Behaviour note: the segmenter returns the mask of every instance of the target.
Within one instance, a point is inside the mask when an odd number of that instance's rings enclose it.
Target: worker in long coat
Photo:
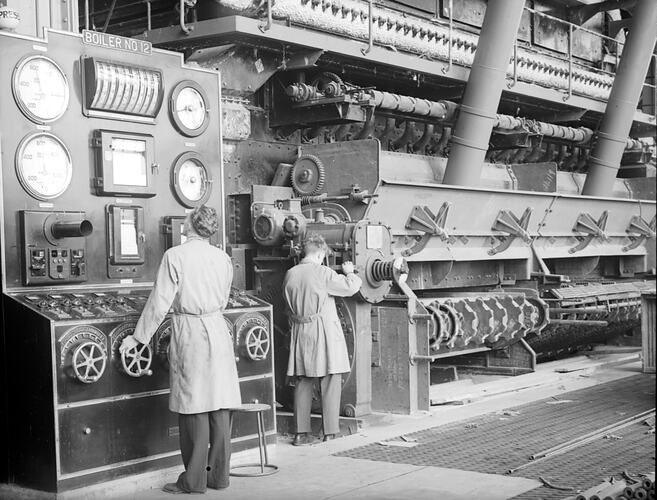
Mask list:
[[[218,229],[218,219],[215,209],[201,206],[188,215],[184,229],[187,241],[166,251],[159,268],[155,284],[132,336],[127,336],[120,348],[122,352],[139,345],[148,343],[170,309],[172,310],[172,332],[169,350],[170,378],[170,391],[169,409],[179,414],[179,430],[181,453],[185,469],[176,482],[165,485],[164,491],[171,493],[203,493],[207,487],[221,489],[229,486],[230,436],[230,408],[240,406],[241,398],[232,340],[222,313],[228,302],[233,273],[230,259],[224,251],[210,244],[209,238]]]
[[[339,431],[339,410],[342,382],[342,374],[351,371],[345,338],[337,312],[334,296],[345,297],[354,295],[360,288],[362,281],[354,272],[354,265],[350,261],[342,264],[343,276],[322,264],[329,248],[320,234],[310,234],[303,242],[304,259],[287,272],[284,282],[284,296],[290,312],[291,338],[287,373],[288,377],[296,377],[294,403],[296,433],[293,444],[298,446],[312,443],[310,415],[314,380],[319,378],[322,401],[322,417],[324,440],[333,439]]]

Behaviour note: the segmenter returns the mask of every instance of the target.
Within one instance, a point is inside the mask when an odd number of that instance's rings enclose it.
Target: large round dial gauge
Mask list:
[[[207,201],[211,193],[211,173],[199,155],[192,152],[186,152],[179,156],[171,170],[172,179],[171,180],[174,191],[179,201],[186,207],[193,208],[201,205]]]
[[[170,112],[172,121],[178,130],[183,134],[189,136],[198,136],[206,129],[209,123],[209,112],[207,95],[201,86],[195,82],[191,81],[183,81],[176,85],[172,92],[170,100]]]
[[[59,66],[52,60],[42,55],[34,55],[27,57],[20,61],[14,72],[12,83],[12,90],[16,101],[21,110],[28,118],[37,123],[46,123],[51,122],[61,117],[68,107],[69,95],[69,86],[66,76]]]
[[[70,184],[72,176],[72,165],[70,153],[62,141],[52,134],[43,132],[25,137],[19,146],[16,155],[16,169],[19,180],[24,189],[32,196],[38,199],[43,200],[55,198],[63,194]]]

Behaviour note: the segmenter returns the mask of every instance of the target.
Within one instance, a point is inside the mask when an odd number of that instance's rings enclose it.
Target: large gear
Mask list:
[[[298,157],[291,170],[291,183],[295,193],[299,196],[307,196],[320,194],[325,182],[325,168],[322,162],[318,157],[309,154],[305,154]]]

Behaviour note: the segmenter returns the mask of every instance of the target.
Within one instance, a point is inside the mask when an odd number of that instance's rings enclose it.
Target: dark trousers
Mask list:
[[[324,377],[320,377],[320,388],[322,400],[322,422],[324,435],[329,434],[335,434],[339,433],[339,414],[342,384],[342,374],[330,374]],[[311,432],[311,410],[313,391],[313,385],[315,378],[305,377],[297,377],[295,389],[294,407],[294,411],[297,433],[307,433]]]
[[[229,484],[230,460],[231,449],[230,444],[231,431],[230,410],[218,410],[213,412],[194,414],[179,414],[179,428],[181,453],[185,470],[178,478],[177,486],[186,491],[201,493],[206,491],[207,487],[214,488],[226,488]]]

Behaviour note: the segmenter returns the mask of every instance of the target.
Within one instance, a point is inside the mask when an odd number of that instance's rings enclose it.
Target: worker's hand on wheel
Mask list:
[[[122,354],[127,351],[136,347],[140,344],[139,343],[135,338],[133,335],[127,335],[122,342],[121,346],[119,348],[119,352]]]
[[[350,261],[346,261],[342,263],[342,270],[345,275],[351,274],[355,272],[355,269],[354,264]]]

